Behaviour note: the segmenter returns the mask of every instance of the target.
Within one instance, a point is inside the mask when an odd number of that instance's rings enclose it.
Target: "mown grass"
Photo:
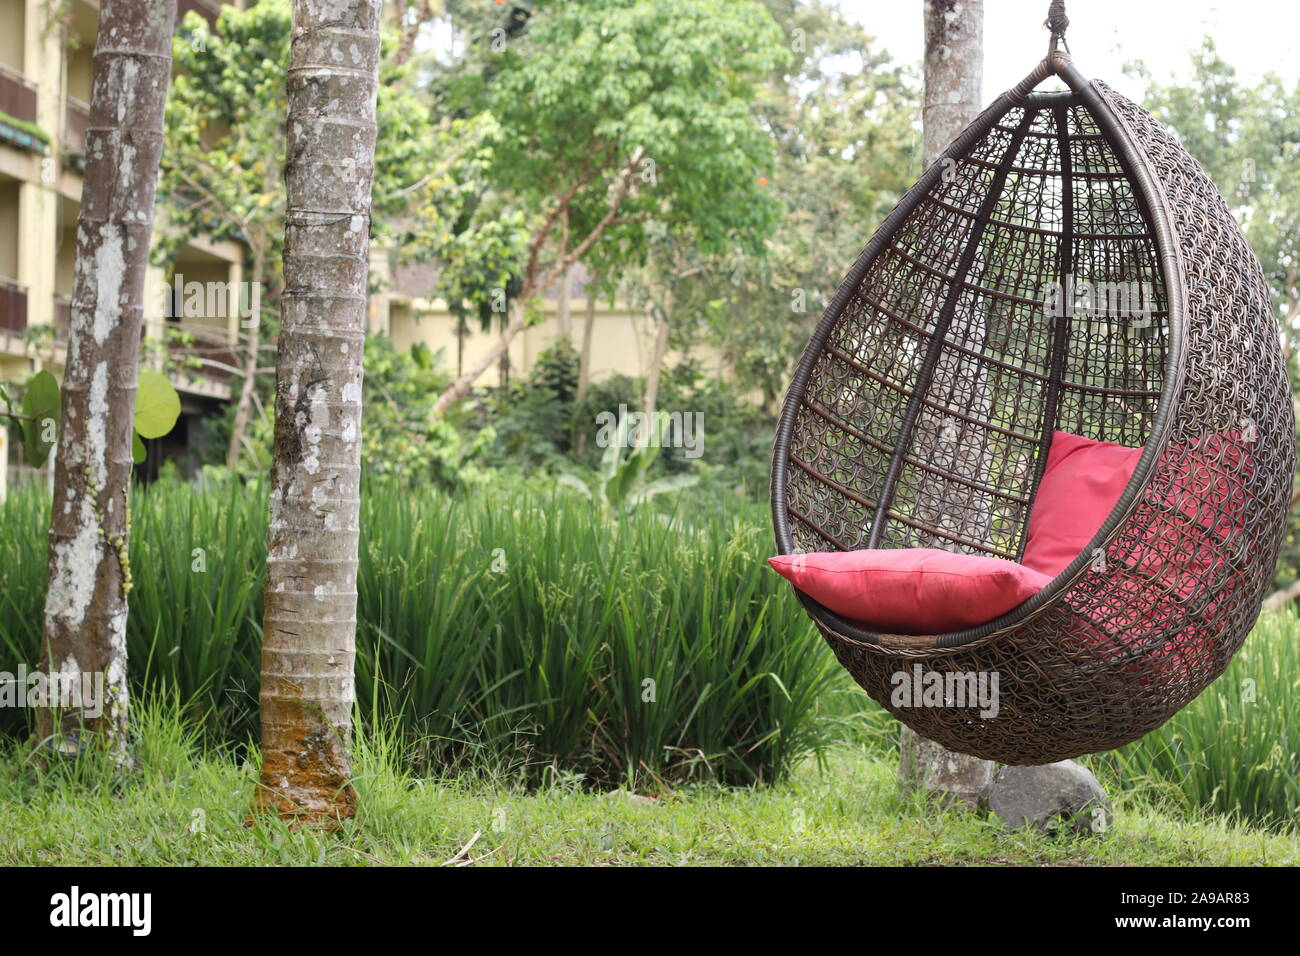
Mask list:
[[[648,796],[621,791],[593,793],[562,777],[531,791],[496,777],[467,774],[448,780],[414,778],[397,736],[366,733],[357,742],[358,818],[333,836],[316,831],[294,832],[272,817],[246,824],[255,776],[250,762],[204,748],[193,724],[185,725],[172,705],[136,707],[136,770],[117,780],[91,757],[76,765],[43,766],[15,743],[0,752],[0,817],[6,837],[0,844],[0,864],[131,865],[555,865],[767,865],[780,864],[879,865],[987,864],[1038,865],[1295,865],[1300,862],[1300,839],[1204,817],[1178,818],[1121,795],[1113,829],[1099,838],[1082,839],[1003,831],[995,822],[900,797],[895,789],[895,765],[860,748],[836,747],[822,762],[803,760],[787,781],[761,788],[727,788],[713,784],[693,784]]]

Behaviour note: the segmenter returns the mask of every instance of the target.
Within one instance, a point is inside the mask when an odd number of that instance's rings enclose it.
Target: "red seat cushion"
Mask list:
[[[940,634],[963,630],[992,620],[1036,594],[1050,579],[1046,576],[1012,561],[923,548],[814,553],[772,557],[768,562],[801,591],[833,611],[871,631],[905,634]]]
[[[1033,503],[1023,561],[1024,566],[1054,578],[1079,555],[1114,508],[1137,465],[1143,449],[1099,441],[1055,430],[1049,451],[1047,464]]]

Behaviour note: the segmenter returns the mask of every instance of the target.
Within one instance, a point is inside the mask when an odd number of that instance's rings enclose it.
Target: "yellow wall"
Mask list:
[[[215,260],[201,261],[183,258],[176,263],[170,284],[180,297],[178,306],[185,311],[178,317],[187,330],[200,334],[210,334],[210,338],[224,340],[228,337],[231,306],[228,284],[230,280],[229,264]],[[199,284],[198,295],[192,286]]]
[[[0,277],[18,280],[19,202],[19,182],[12,180],[0,180]]]
[[[602,302],[597,305],[591,348],[591,374],[593,382],[614,374],[638,376],[646,375],[653,350],[655,329],[649,317],[641,311]],[[454,319],[442,301],[417,300],[391,302],[387,331],[396,348],[404,350],[416,342],[425,342],[434,352],[443,349],[442,368],[454,373],[457,368],[457,344]],[[555,302],[543,303],[544,320],[518,335],[510,347],[511,375],[528,374],[542,352],[561,336]],[[498,340],[497,325],[484,334],[476,316],[469,319],[469,336],[465,339],[462,367],[468,369]],[[587,308],[585,300],[573,300],[570,307],[572,328],[570,339],[575,349],[580,349]],[[719,362],[716,350],[697,350],[692,353],[707,372],[716,372]],[[485,372],[480,384],[498,385],[499,373],[495,367]],[[669,367],[682,359],[676,352],[669,352],[665,363]]]
[[[25,376],[30,369],[30,364],[27,360],[13,356],[0,353],[0,381],[7,381],[11,382]],[[0,332],[1,338],[4,332]]]
[[[93,60],[93,50],[98,22],[98,11],[89,4],[78,0],[73,0],[70,33],[75,39],[66,55],[67,59],[66,78],[67,94],[85,103],[89,103],[91,95]]]
[[[0,65],[22,73],[24,67],[24,38],[27,0],[0,0]]]

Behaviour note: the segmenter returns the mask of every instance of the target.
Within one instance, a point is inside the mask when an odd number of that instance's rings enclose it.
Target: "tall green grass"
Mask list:
[[[770,542],[761,510],[740,508],[731,517],[641,513],[607,524],[575,496],[487,490],[466,498],[369,488],[363,498],[357,673],[359,710],[370,727],[396,728],[425,770],[479,769],[516,774],[527,783],[578,776],[599,785],[694,779],[742,782],[780,778],[796,759],[834,738],[853,739],[882,754],[896,742],[896,723],[849,684],[777,576],[763,566]],[[166,482],[134,492],[129,650],[135,689],[175,691],[208,738],[240,743],[255,733],[265,529],[265,496],[261,489],[202,488]],[[1276,827],[1295,826],[1300,800],[1300,620],[1290,611],[1264,616],[1224,676],[1161,729],[1120,751],[1086,759],[1107,782],[1186,812],[1209,810]],[[44,589],[48,504],[39,490],[16,490],[0,509],[0,671],[37,659]],[[22,733],[25,712],[0,709],[0,732]]]
[[[186,484],[167,483],[156,490],[133,489],[130,558],[134,575],[128,623],[128,656],[134,687],[161,687],[177,693],[208,732],[220,738],[243,739],[256,727],[262,581],[264,575],[266,511],[264,494],[227,488],[205,492]],[[0,509],[0,670],[13,671],[19,662],[34,666],[38,658],[45,588],[49,501],[42,491],[28,487],[11,493]],[[28,713],[0,709],[0,732],[19,732]]]
[[[776,779],[800,757],[826,743],[832,724],[818,712],[825,692],[844,678],[777,576],[766,569],[767,530],[754,520],[709,517],[696,524],[647,511],[609,523],[576,497],[487,492],[465,499],[372,488],[364,495],[358,588],[358,699],[361,712],[378,722],[395,718],[433,766],[486,764],[511,768],[532,782],[551,772],[581,776],[594,785],[701,778],[736,783]],[[257,490],[206,490],[167,481],[134,493],[131,556],[134,577],[128,633],[131,674],[138,689],[174,688],[215,738],[238,741],[255,731],[265,528],[264,495]],[[19,492],[0,511],[0,670],[36,659],[44,585],[46,506],[38,492]],[[0,716],[18,731],[12,712]]]
[[[1126,788],[1146,792],[1159,804],[1170,805],[1185,813],[1205,811],[1227,815],[1278,828],[1295,829],[1300,819],[1300,620],[1293,609],[1263,615],[1224,675],[1161,728],[1125,748],[1092,758],[1093,767],[1103,776],[1120,781]]]

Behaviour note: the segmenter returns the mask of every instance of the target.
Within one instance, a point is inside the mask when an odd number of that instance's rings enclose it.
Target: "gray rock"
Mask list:
[[[991,784],[996,766],[993,762],[948,750],[941,745],[917,734],[903,725],[900,736],[899,788],[905,793],[919,790],[942,805],[975,809],[982,795]]]
[[[1080,835],[1101,835],[1109,830],[1113,817],[1113,807],[1101,785],[1091,772],[1071,759],[1041,766],[1004,766],[998,770],[981,801],[982,806],[996,815],[1010,829],[1030,827],[1046,832],[1071,831]]]

